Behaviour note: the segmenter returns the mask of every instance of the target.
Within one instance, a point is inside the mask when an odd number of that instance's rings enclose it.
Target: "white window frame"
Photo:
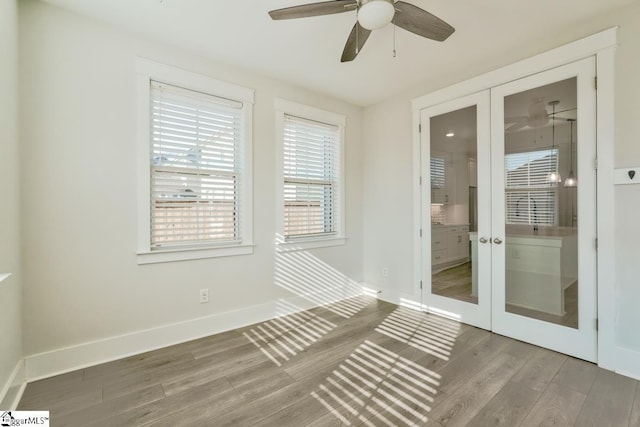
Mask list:
[[[276,195],[276,249],[280,251],[303,250],[315,248],[344,245],[346,241],[345,228],[345,154],[345,139],[346,117],[343,115],[282,99],[276,98],[275,102],[276,118]],[[286,240],[284,236],[284,166],[283,162],[284,150],[284,136],[285,114],[327,124],[337,126],[339,134],[338,138],[339,176],[337,187],[337,197],[338,205],[336,211],[337,216],[335,233],[331,235],[319,235]]]
[[[137,119],[138,131],[137,135],[138,207],[137,264],[146,264],[179,261],[249,254],[253,253],[252,159],[252,124],[254,97],[254,90],[221,81],[199,74],[144,59],[138,58],[136,62],[137,84]],[[170,248],[152,251],[150,245],[151,240],[150,165],[151,151],[150,136],[150,85],[152,80],[187,89],[242,102],[243,132],[240,185],[241,190],[239,204],[241,214],[240,225],[241,235],[239,244],[217,244],[188,248]]]

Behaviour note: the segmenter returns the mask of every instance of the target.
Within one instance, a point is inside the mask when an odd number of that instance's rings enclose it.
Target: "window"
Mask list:
[[[433,189],[445,189],[445,159],[434,157],[430,157],[430,165],[431,187]]]
[[[138,66],[151,73],[141,73],[141,95],[146,94],[146,102],[140,101],[141,108],[146,108],[146,132],[141,132],[141,154],[145,155],[141,191],[146,193],[140,205],[146,205],[140,211],[139,263],[170,261],[228,255],[251,253],[250,166],[250,112],[253,95],[250,91],[180,70],[143,61]]]
[[[279,100],[277,105],[278,109],[278,128],[281,145],[280,154],[281,190],[279,227],[281,244],[291,243],[298,247],[310,247],[344,243],[342,227],[343,216],[342,153],[342,142],[345,117],[285,101]],[[301,246],[301,242],[310,243]]]
[[[558,170],[558,149],[551,149],[509,154],[505,154],[506,186],[506,224],[556,225],[557,183],[548,182],[547,177],[550,173]]]
[[[448,153],[443,153],[432,151],[430,159],[430,172],[431,194],[431,203],[434,204],[443,205],[449,202],[448,198],[447,175],[447,163],[450,163],[451,155]]]
[[[242,104],[152,81],[151,86],[151,220],[151,249],[214,243],[237,243],[241,241],[239,196],[241,144],[240,122]]]
[[[338,190],[339,170],[337,151],[339,129],[337,126],[316,122],[285,114],[283,150],[284,186],[284,235],[286,239],[324,235],[334,235],[337,230],[336,200]]]

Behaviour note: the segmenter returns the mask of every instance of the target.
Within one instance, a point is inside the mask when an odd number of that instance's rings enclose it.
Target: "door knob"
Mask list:
[[[502,242],[502,240],[501,239],[497,237],[498,238],[494,238],[493,241],[496,244],[501,244]]]
[[[483,244],[488,242],[488,239],[485,237],[481,237],[479,240],[480,243],[484,243]]]

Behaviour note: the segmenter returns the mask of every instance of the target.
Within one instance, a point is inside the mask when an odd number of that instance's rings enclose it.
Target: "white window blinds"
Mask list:
[[[242,103],[212,96],[206,94],[152,81],[151,86],[151,153],[150,166],[151,198],[151,249],[208,245],[219,243],[237,243],[241,241],[240,218],[240,162],[242,110]]]
[[[444,158],[432,156],[430,160],[430,171],[431,193],[431,204],[444,204],[448,202],[447,188],[446,184],[446,161]]]
[[[430,162],[431,189],[445,189],[445,160],[440,158],[435,157],[431,157]]]
[[[558,170],[558,149],[552,149],[518,153],[506,154],[505,159],[506,183],[505,193],[506,201],[506,224],[527,224],[554,225],[556,221],[557,189],[557,183],[550,182],[546,179],[550,173]]]
[[[337,217],[339,196],[340,164],[339,154],[340,134],[338,126],[322,123],[285,114],[284,119],[283,173],[284,177],[284,238],[288,239],[335,234],[338,228]]]

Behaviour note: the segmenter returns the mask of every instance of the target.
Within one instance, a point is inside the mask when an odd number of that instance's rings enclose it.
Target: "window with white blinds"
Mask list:
[[[242,103],[158,82],[151,80],[150,97],[151,140],[150,159],[150,244],[151,250],[221,244],[240,243],[242,239],[240,199],[241,194],[242,154]]]
[[[341,161],[340,156],[340,127],[290,115],[284,113],[283,134],[283,158],[284,224],[283,231],[285,240],[310,237],[334,235],[338,233],[339,219],[339,201]]]
[[[435,205],[441,205],[448,202],[448,198],[446,184],[446,159],[442,157],[437,157],[432,154],[430,161],[430,171],[431,193],[431,203]]]
[[[430,157],[430,165],[431,189],[445,189],[445,159],[434,157]]]
[[[556,225],[557,191],[557,183],[547,181],[548,174],[558,171],[558,149],[549,149],[518,153],[505,154],[505,172],[506,224]]]

